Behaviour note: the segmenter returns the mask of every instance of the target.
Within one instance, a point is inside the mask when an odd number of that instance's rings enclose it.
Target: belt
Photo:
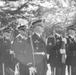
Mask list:
[[[35,52],[32,54],[37,55],[45,55],[45,52]]]

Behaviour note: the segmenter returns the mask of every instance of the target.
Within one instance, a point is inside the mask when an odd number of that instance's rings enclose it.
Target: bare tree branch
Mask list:
[[[26,7],[28,7],[28,3],[29,1],[25,3],[21,6],[17,8],[18,9],[13,11],[11,10],[6,10],[6,13],[10,13],[11,15],[18,14],[20,10],[24,7],[28,8]]]

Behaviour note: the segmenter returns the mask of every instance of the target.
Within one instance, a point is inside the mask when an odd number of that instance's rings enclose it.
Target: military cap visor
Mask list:
[[[66,30],[69,30],[67,31],[73,30],[71,31],[75,31],[75,28],[70,28]]]
[[[32,22],[32,28],[35,28],[37,26],[42,26],[42,20],[40,19],[38,20],[36,20]]]
[[[7,27],[3,29],[3,32],[9,32],[11,29],[8,27]]]
[[[42,20],[37,20],[32,23],[33,26],[37,24],[42,22]]]
[[[26,27],[24,26],[19,26],[18,29],[19,30],[25,31]]]

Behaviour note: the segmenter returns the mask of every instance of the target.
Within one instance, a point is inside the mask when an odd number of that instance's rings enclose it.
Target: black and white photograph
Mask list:
[[[76,0],[0,0],[0,75],[76,75]]]

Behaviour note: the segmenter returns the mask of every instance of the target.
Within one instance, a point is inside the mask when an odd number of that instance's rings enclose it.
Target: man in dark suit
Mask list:
[[[75,34],[75,30],[73,29],[69,29],[68,32],[69,34],[67,38],[67,56],[66,63],[68,67],[68,71],[69,75],[76,75],[76,43],[74,39]]]
[[[62,74],[62,69],[63,65],[62,60],[62,56],[63,52],[61,51],[62,47],[62,40],[61,35],[57,33],[56,34],[55,30],[53,34],[55,35],[53,35],[48,38],[47,45],[47,52],[49,55],[48,63],[49,63],[51,67],[52,75],[56,75],[54,74],[59,75],[65,75],[64,72],[65,74],[65,70]]]

